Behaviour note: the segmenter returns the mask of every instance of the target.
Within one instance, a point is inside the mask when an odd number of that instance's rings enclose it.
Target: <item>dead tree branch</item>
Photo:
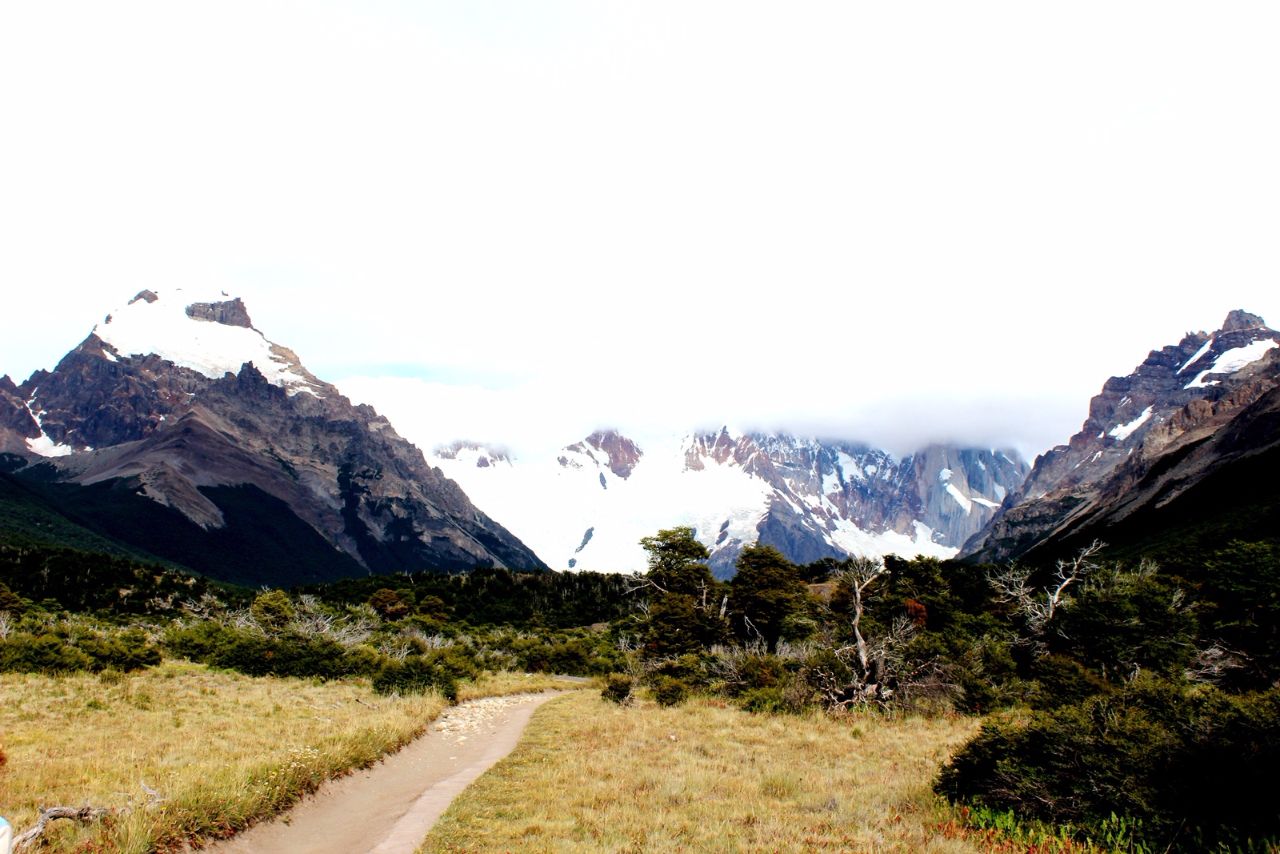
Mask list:
[[[34,844],[45,832],[47,825],[54,821],[63,819],[86,823],[96,821],[115,812],[107,808],[98,808],[87,805],[82,807],[59,806],[39,809],[39,816],[36,824],[13,839],[13,852],[19,852]]]
[[[1055,574],[1049,586],[1037,589],[1030,584],[1031,570],[1011,565],[991,575],[989,580],[998,595],[1013,606],[1024,617],[1032,637],[1039,637],[1065,600],[1068,588],[1084,579],[1099,568],[1095,558],[1106,545],[1096,540],[1069,560],[1059,560],[1056,565]]]

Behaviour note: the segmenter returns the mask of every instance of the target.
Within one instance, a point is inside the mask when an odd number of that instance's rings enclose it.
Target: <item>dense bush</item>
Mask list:
[[[523,630],[516,632],[508,630],[483,630],[466,633],[471,643],[494,654],[505,654],[511,658],[506,667],[527,671],[586,676],[602,675],[619,670],[626,666],[626,655],[618,649],[612,636],[606,632],[583,628],[575,630]]]
[[[583,572],[516,572],[504,569],[479,569],[469,573],[453,574],[425,571],[397,577],[393,586],[387,576],[351,579],[322,586],[304,588],[301,592],[314,593],[330,604],[340,606],[369,602],[376,608],[386,608],[388,617],[402,619],[398,605],[440,627],[448,622],[456,626],[496,626],[564,629],[616,620],[628,614],[635,606],[635,598],[625,595],[632,579],[618,574]],[[386,594],[384,590],[394,594],[394,601]]]
[[[691,654],[647,663],[646,670],[651,679],[662,676],[678,679],[693,689],[703,690],[711,683],[710,670],[716,660],[715,656],[707,654],[699,655]]]
[[[1238,697],[1206,686],[1191,688],[1146,675],[1112,693],[1024,717],[1005,717],[986,724],[979,735],[957,754],[939,776],[936,789],[947,797],[1056,824],[1095,825],[1115,813],[1139,821],[1151,845],[1188,850],[1280,838],[1280,812],[1271,785],[1280,755],[1280,690]]]
[[[607,678],[601,695],[603,699],[620,704],[626,703],[631,699],[633,688],[633,680],[628,676],[620,674],[610,674]]]
[[[659,675],[653,681],[653,697],[660,706],[672,706],[680,704],[689,696],[689,686],[684,681],[673,677]]]
[[[457,647],[433,650],[423,654],[407,656],[401,660],[385,660],[373,678],[373,689],[380,693],[414,694],[436,689],[451,702],[456,701],[458,680],[473,679],[479,675],[479,670],[473,658]]]
[[[131,628],[121,632],[89,637],[79,641],[76,645],[94,661],[91,669],[98,671],[110,668],[123,673],[142,669],[160,664],[162,656],[160,650],[150,642],[146,635],[141,629]]]
[[[166,647],[174,655],[217,667],[235,670],[253,676],[285,676],[335,678],[355,672],[355,666],[360,659],[341,645],[326,637],[288,632],[265,635],[246,629],[235,628],[212,621],[202,621],[188,626],[177,626],[170,630],[165,640]]]
[[[1046,645],[1050,651],[1070,656],[1104,679],[1120,681],[1139,671],[1154,672],[1171,675],[1181,672],[1190,660],[1196,634],[1196,621],[1182,591],[1174,581],[1161,576],[1152,568],[1128,571],[1108,567],[1089,580],[1056,613],[1046,632]]]
[[[125,672],[146,668],[160,663],[160,652],[140,629],[113,630],[109,628],[92,629],[60,623],[37,631],[16,631],[0,642],[0,671],[53,674],[61,674],[82,671],[96,672],[108,669]]]
[[[88,670],[92,667],[93,661],[87,654],[61,637],[50,632],[35,634],[17,631],[0,643],[0,671],[15,672],[57,674]]]

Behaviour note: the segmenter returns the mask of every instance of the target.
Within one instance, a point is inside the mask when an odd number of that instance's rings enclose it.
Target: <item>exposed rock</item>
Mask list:
[[[20,390],[7,375],[0,377],[0,453],[8,453],[26,455],[30,453],[26,440],[35,438],[41,435],[40,428],[26,404],[26,399]]]
[[[1240,331],[1254,329],[1266,329],[1266,323],[1260,316],[1238,309],[1230,312],[1225,321],[1222,328],[1223,332]]]
[[[485,468],[502,463],[510,464],[511,460],[509,453],[505,450],[467,441],[456,441],[449,444],[436,447],[433,451],[434,456],[441,459],[474,461],[475,468]]]
[[[628,478],[643,454],[640,448],[632,441],[613,430],[596,431],[581,442],[568,446],[566,450],[582,453],[594,460],[600,455],[605,466],[618,477],[624,479]],[[568,465],[567,459],[561,465]]]
[[[186,314],[193,319],[203,320],[233,326],[252,328],[252,323],[244,304],[239,297],[225,302],[207,303],[196,302],[185,307]]]

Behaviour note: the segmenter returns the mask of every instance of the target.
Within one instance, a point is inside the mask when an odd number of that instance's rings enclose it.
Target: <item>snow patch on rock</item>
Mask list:
[[[310,380],[297,371],[300,367],[281,355],[279,349],[256,329],[212,322],[191,317],[186,310],[190,304],[226,302],[231,298],[225,293],[207,294],[181,289],[135,300],[111,313],[92,332],[120,355],[154,355],[213,379],[237,373],[245,363],[252,363],[270,383],[285,388],[291,395],[303,392],[318,396]]]
[[[1124,441],[1151,418],[1154,407],[1149,405],[1138,417],[1129,422],[1116,426],[1107,434],[1119,441]]]
[[[1263,358],[1268,351],[1278,346],[1277,341],[1269,338],[1256,340],[1246,345],[1228,350],[1222,353],[1209,368],[1201,372],[1189,383],[1185,386],[1186,389],[1199,388],[1216,385],[1218,381],[1206,381],[1207,376],[1217,374],[1232,374]]]

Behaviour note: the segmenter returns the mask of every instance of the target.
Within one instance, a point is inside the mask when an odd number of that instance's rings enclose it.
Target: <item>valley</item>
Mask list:
[[[1280,854],[1280,325],[1280,111],[1280,5],[1159,3],[582,2],[63,2],[0,6],[0,854],[425,854],[437,852],[776,852],[1068,854]]]
[[[46,850],[146,852],[265,837],[235,835],[282,813],[306,794],[415,741],[452,704],[546,689],[569,691],[540,708],[516,751],[464,792],[423,842],[424,823],[396,845],[425,850],[1266,850],[1280,839],[1280,821],[1257,783],[1280,755],[1279,543],[1274,482],[1280,383],[1280,336],[1255,315],[1233,310],[1220,328],[1153,351],[1130,375],[1105,381],[1077,435],[1026,464],[1014,451],[935,442],[900,456],[858,441],[724,428],[638,442],[612,426],[531,457],[461,439],[424,453],[370,406],[354,403],[253,327],[246,304],[228,296],[145,291],[111,314],[52,370],[0,386],[0,809],[21,831],[56,801],[75,815],[49,824],[39,842]]]

